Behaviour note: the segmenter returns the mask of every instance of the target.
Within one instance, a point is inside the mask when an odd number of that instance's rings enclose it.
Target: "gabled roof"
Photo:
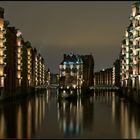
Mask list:
[[[65,54],[64,60],[60,63],[63,64],[68,65],[77,64],[82,64],[83,62],[81,56],[77,54],[76,55],[72,53],[71,53],[67,55]]]

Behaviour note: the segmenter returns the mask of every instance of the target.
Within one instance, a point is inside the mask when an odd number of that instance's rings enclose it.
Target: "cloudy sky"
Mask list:
[[[59,65],[63,59],[63,54],[71,52],[77,53],[82,55],[92,53],[95,63],[95,71],[99,71],[101,69],[111,67],[114,61],[118,58],[121,45],[121,41],[124,34],[125,30],[129,23],[129,18],[131,11],[131,5],[135,1],[111,1],[113,2],[106,1],[102,2],[92,1],[83,1],[79,2],[73,1],[43,1],[45,2],[33,1],[28,2],[18,1],[20,2],[14,1],[9,2],[1,1],[0,6],[5,9],[5,19],[10,21],[10,26],[13,26],[22,31],[23,37],[25,41],[30,41],[33,47],[36,47],[39,53],[41,53],[45,60],[47,65],[53,73],[57,73]]]

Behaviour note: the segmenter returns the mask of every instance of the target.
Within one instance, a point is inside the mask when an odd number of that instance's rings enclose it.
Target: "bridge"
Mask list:
[[[34,88],[39,89],[52,88],[58,88],[60,86],[57,84],[51,84],[49,85],[43,85],[37,86]]]
[[[94,86],[90,86],[89,89],[92,90],[119,90],[119,87],[111,85],[96,85]]]

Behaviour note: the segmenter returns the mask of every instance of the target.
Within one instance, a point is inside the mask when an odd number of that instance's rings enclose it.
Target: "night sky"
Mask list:
[[[59,65],[63,59],[63,54],[71,52],[77,53],[83,55],[92,53],[95,63],[95,71],[99,71],[100,69],[107,68],[112,66],[114,61],[118,58],[121,46],[121,42],[124,35],[125,30],[129,23],[129,18],[131,11],[131,5],[135,1],[119,1],[105,2],[90,1],[88,2],[84,1],[78,2],[70,1],[72,2],[64,1],[47,1],[41,2],[37,1],[27,2],[18,2],[14,1],[8,2],[0,2],[0,6],[5,9],[5,19],[10,21],[10,26],[13,26],[22,31],[23,37],[25,41],[30,41],[33,47],[36,47],[38,51],[44,58],[48,67],[50,68],[51,72],[56,73],[58,72]]]

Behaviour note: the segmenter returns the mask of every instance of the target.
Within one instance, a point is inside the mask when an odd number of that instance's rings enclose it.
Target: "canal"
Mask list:
[[[40,93],[32,97],[26,98],[16,101],[5,102],[0,104],[0,138],[140,138],[140,109],[137,104],[128,102],[126,99],[118,97],[115,92],[105,92],[93,93],[90,97],[80,98],[76,100],[72,101],[57,101],[56,94],[57,93],[56,89],[52,89],[44,92],[45,93]]]

